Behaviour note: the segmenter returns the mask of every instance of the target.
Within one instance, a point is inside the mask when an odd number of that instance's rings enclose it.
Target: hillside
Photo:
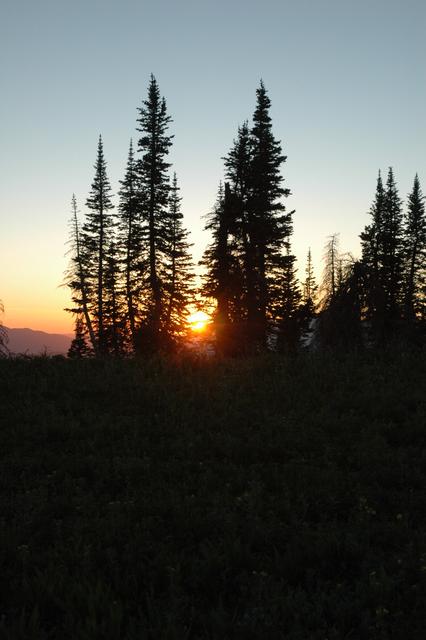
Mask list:
[[[41,331],[37,331],[27,328],[6,328],[8,339],[7,347],[12,354],[18,354],[39,355],[45,353],[51,355],[66,354],[71,343],[71,337],[63,334],[52,334]]]
[[[0,511],[2,519],[0,602],[0,636],[7,638],[86,638],[178,640],[238,639],[315,640],[352,638],[374,640],[419,640],[424,637],[426,589],[426,511],[424,493],[426,482],[426,360],[423,354],[310,354],[291,359],[268,357],[242,361],[187,359],[179,361],[74,361],[43,358],[0,361],[1,406],[0,419]]]

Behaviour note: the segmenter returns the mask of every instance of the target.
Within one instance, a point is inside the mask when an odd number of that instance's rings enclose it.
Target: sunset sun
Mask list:
[[[191,330],[195,332],[201,332],[205,330],[208,324],[211,320],[209,315],[202,311],[197,311],[189,315],[188,320]]]

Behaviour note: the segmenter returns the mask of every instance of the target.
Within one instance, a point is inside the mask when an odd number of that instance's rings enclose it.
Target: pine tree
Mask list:
[[[146,239],[141,220],[141,196],[138,182],[132,141],[130,141],[128,160],[124,179],[120,181],[121,187],[119,191],[120,202],[119,207],[117,241],[122,255],[125,286],[125,294],[127,310],[128,329],[132,346],[134,343],[137,326],[137,318],[141,303],[141,295],[146,268]]]
[[[412,190],[408,197],[408,208],[404,223],[404,251],[405,273],[405,297],[404,301],[406,318],[412,321],[423,315],[426,302],[424,297],[426,276],[426,222],[425,205],[418,175],[416,174]]]
[[[283,352],[287,352],[296,350],[300,343],[300,339],[305,327],[305,320],[303,311],[301,304],[302,297],[296,275],[295,263],[296,259],[294,255],[291,255],[288,248],[286,254],[281,259],[281,263],[278,276],[275,280],[275,289],[273,297],[274,303],[273,313],[277,330],[277,350]]]
[[[201,292],[207,298],[214,298],[217,303],[213,318],[216,335],[216,348],[218,352],[227,355],[235,353],[241,350],[244,339],[241,323],[241,302],[242,280],[241,268],[238,257],[237,244],[232,232],[235,227],[234,210],[231,205],[232,196],[229,185],[227,182],[224,189],[220,184],[216,202],[212,211],[207,217],[205,228],[212,233],[212,241],[206,250],[200,264],[206,268],[203,285]]]
[[[77,316],[75,323],[75,336],[72,341],[71,345],[68,351],[68,357],[72,359],[76,359],[89,357],[92,353],[92,352],[87,343],[86,338],[86,332],[84,319],[80,316]]]
[[[118,253],[116,243],[112,240],[106,250],[105,256],[104,275],[104,308],[105,330],[105,340],[107,352],[117,357],[123,354],[125,349],[126,337],[124,334],[125,330],[126,307],[121,282],[121,275],[119,267]]]
[[[66,310],[75,315],[83,322],[88,332],[94,353],[98,354],[98,345],[90,313],[90,288],[88,270],[84,255],[84,250],[82,246],[80,223],[79,224],[77,203],[75,194],[73,194],[71,203],[70,240],[69,239],[71,257],[70,264],[65,276],[65,283],[70,288],[73,307]]]
[[[370,274],[372,285],[378,283],[380,270],[380,257],[383,252],[382,246],[383,238],[383,228],[385,212],[385,192],[380,170],[379,171],[376,190],[375,199],[370,209],[371,223],[365,227],[364,231],[360,234],[362,251],[362,262]]]
[[[227,198],[228,208],[228,234],[234,257],[234,300],[239,302],[234,322],[239,321],[241,338],[244,342],[249,333],[247,326],[241,325],[253,324],[257,315],[258,303],[258,297],[256,289],[256,249],[254,245],[253,223],[251,213],[248,206],[251,190],[251,166],[252,156],[250,132],[246,121],[238,130],[238,135],[228,155],[224,158],[225,164],[225,175],[228,181],[229,189]]]
[[[164,289],[165,297],[163,331],[165,341],[172,346],[176,346],[186,334],[188,327],[189,306],[194,302],[195,297],[193,264],[190,252],[189,232],[183,226],[183,215],[181,211],[181,199],[179,195],[179,189],[175,172],[170,193],[168,215],[169,219],[167,241],[165,250]]]
[[[148,308],[143,328],[146,332],[150,344],[150,348],[154,350],[160,348],[161,321],[164,315],[164,306],[165,302],[162,278],[164,267],[164,254],[167,243],[167,232],[169,195],[170,189],[169,180],[167,172],[170,166],[166,159],[172,144],[172,136],[167,134],[168,129],[171,119],[168,115],[165,99],[160,97],[160,91],[155,78],[152,74],[148,92],[148,98],[143,102],[143,106],[139,109],[138,130],[142,135],[138,142],[138,149],[142,156],[137,165],[137,174],[143,200],[142,217],[147,229],[149,284],[147,292]]]
[[[99,136],[97,159],[95,166],[95,174],[90,193],[87,199],[86,204],[89,209],[83,229],[81,240],[81,251],[84,261],[87,266],[88,279],[91,293],[91,305],[97,331],[97,350],[101,356],[107,354],[106,331],[104,312],[104,274],[107,249],[114,224],[112,211],[113,207],[111,199],[111,189],[106,170],[106,163],[104,158],[102,138]]]
[[[260,345],[266,346],[271,303],[268,277],[278,263],[289,242],[292,231],[292,212],[286,213],[280,198],[289,196],[290,190],[282,187],[283,179],[280,173],[280,167],[286,160],[286,156],[282,155],[280,143],[273,137],[271,118],[269,114],[270,100],[262,81],[257,91],[257,103],[253,118],[253,126],[251,130],[251,153],[250,194],[248,202],[248,209],[251,228],[251,240],[255,261],[257,303],[254,317],[248,317],[249,325],[253,327],[253,336]]]
[[[379,259],[381,263],[381,280],[385,295],[385,306],[390,331],[393,332],[393,326],[400,312],[402,300],[403,266],[403,217],[401,203],[394,177],[392,168],[389,168],[385,194],[381,249],[379,253]]]
[[[312,260],[311,250],[309,247],[308,251],[305,272],[306,277],[303,286],[303,303],[307,317],[310,319],[315,316],[317,295],[318,289],[315,279]]]

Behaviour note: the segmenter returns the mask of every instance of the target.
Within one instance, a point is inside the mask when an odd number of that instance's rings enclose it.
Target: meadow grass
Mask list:
[[[0,360],[0,508],[0,638],[77,640],[154,639],[251,639],[320,640],[369,638],[414,640],[426,637],[426,367],[424,353],[322,354],[284,358],[268,356],[245,360],[183,359],[140,361],[37,359]]]

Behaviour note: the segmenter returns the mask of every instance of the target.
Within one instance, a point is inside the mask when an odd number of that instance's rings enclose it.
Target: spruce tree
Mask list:
[[[404,222],[404,240],[405,286],[404,304],[406,318],[411,321],[423,315],[426,302],[424,296],[425,292],[426,268],[426,223],[425,204],[418,176],[416,173],[412,190],[408,197],[408,207]]]
[[[107,354],[106,330],[104,314],[104,277],[106,254],[114,224],[114,220],[112,212],[113,206],[111,199],[111,189],[106,170],[106,163],[104,158],[102,138],[99,136],[97,159],[95,166],[95,175],[86,204],[89,210],[83,229],[81,241],[83,260],[87,266],[88,280],[90,284],[92,313],[96,327],[97,349],[100,355]]]
[[[277,350],[283,352],[288,352],[296,350],[300,343],[300,339],[305,327],[305,320],[303,311],[301,304],[302,297],[296,275],[296,271],[295,264],[296,260],[295,256],[291,254],[288,247],[286,254],[281,257],[279,270],[271,288],[273,295],[273,311],[274,321],[277,331]]]
[[[181,199],[179,195],[179,189],[175,172],[173,179],[169,200],[168,219],[166,242],[164,249],[165,260],[164,269],[164,297],[163,339],[170,346],[177,346],[187,332],[189,307],[194,301],[194,275],[192,258],[190,252],[189,232],[183,227],[183,215],[181,211]]]
[[[127,309],[128,327],[131,343],[134,344],[139,312],[141,305],[141,294],[143,290],[143,280],[146,269],[146,245],[144,232],[141,219],[141,193],[139,188],[132,141],[130,141],[128,160],[124,179],[120,181],[118,219],[117,241],[122,255],[125,296]]]
[[[126,316],[127,309],[125,304],[124,293],[121,282],[120,266],[118,256],[117,245],[112,239],[108,246],[105,254],[104,277],[104,308],[105,330],[105,341],[108,353],[112,354],[117,357],[122,355],[128,345],[125,334]]]
[[[85,323],[83,317],[77,315],[75,323],[75,336],[72,341],[69,349],[67,354],[69,358],[74,359],[78,359],[88,357],[92,354],[92,352],[87,343],[86,338],[87,330],[86,332]]]
[[[91,306],[90,301],[92,292],[90,288],[90,281],[88,267],[85,258],[85,253],[82,244],[81,231],[75,194],[73,194],[71,204],[70,237],[69,243],[70,247],[69,253],[71,254],[70,264],[65,276],[65,283],[70,288],[73,307],[65,310],[73,314],[83,322],[88,332],[92,348],[96,355],[98,352],[98,342],[96,337],[90,312]]]
[[[206,250],[200,263],[206,270],[201,291],[205,298],[216,300],[216,308],[213,314],[213,324],[216,334],[216,348],[218,352],[228,356],[241,350],[244,337],[241,324],[241,302],[242,280],[241,267],[238,256],[237,242],[231,231],[235,228],[234,210],[231,205],[232,197],[229,184],[225,183],[225,189],[220,183],[217,199],[212,211],[207,217],[205,229],[210,231],[212,235],[212,241]]]
[[[402,204],[395,181],[392,168],[389,169],[386,186],[384,208],[381,249],[378,256],[381,263],[381,280],[385,295],[385,306],[389,331],[393,332],[395,323],[401,311],[403,274],[403,223]]]
[[[306,316],[310,319],[315,316],[317,294],[318,290],[315,278],[312,259],[311,248],[309,248],[308,251],[305,272],[306,276],[303,285],[303,303],[305,310]]]
[[[281,145],[273,136],[271,118],[269,114],[270,101],[262,80],[257,91],[257,103],[253,118],[253,125],[251,129],[251,154],[250,191],[248,207],[255,264],[257,305],[256,303],[255,317],[248,318],[249,325],[253,326],[253,337],[258,344],[266,346],[270,308],[273,302],[270,298],[268,277],[278,263],[288,244],[292,231],[292,212],[287,213],[281,198],[289,196],[290,190],[283,187],[283,178],[280,172],[280,167],[286,160],[286,156],[282,155]]]
[[[170,165],[167,160],[173,137],[167,133],[171,119],[168,115],[165,99],[160,97],[160,91],[155,77],[151,75],[147,98],[139,110],[138,126],[137,130],[142,134],[138,142],[138,150],[142,156],[137,163],[137,173],[143,204],[141,214],[147,230],[149,284],[146,294],[148,306],[143,329],[150,344],[150,349],[154,350],[161,347],[159,340],[165,303],[162,278],[164,267],[164,257],[167,241],[168,208],[170,187],[169,183],[168,172]]]

